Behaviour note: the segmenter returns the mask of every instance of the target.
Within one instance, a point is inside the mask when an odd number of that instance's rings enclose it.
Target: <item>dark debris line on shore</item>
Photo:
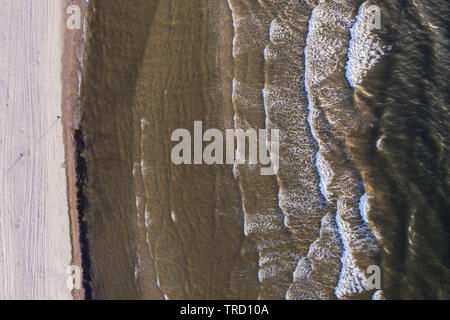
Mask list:
[[[88,207],[88,201],[84,191],[88,181],[86,161],[83,154],[85,147],[85,145],[81,129],[76,130],[74,135],[76,147],[75,158],[76,167],[77,203],[80,245],[82,262],[84,295],[86,300],[92,300],[91,276],[90,272],[91,266],[89,252],[89,246],[87,237],[88,229],[85,217],[87,215]]]

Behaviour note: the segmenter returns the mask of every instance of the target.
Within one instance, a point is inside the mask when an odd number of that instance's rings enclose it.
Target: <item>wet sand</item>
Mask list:
[[[78,210],[77,205],[78,201],[77,194],[79,190],[77,186],[78,181],[77,172],[77,150],[76,131],[79,130],[78,112],[79,96],[79,77],[81,73],[83,48],[83,30],[70,30],[64,27],[64,47],[62,59],[62,120],[66,165],[67,189],[70,223],[70,232],[72,248],[72,264],[82,268],[82,257],[80,241],[80,228],[78,218]],[[64,13],[70,5],[78,5],[82,10],[82,17],[84,14],[85,7],[82,0],[65,0]],[[76,289],[72,292],[74,299],[84,299],[84,289]]]

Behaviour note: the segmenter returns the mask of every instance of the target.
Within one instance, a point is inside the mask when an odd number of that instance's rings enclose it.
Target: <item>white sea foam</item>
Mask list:
[[[382,290],[377,290],[372,297],[372,300],[385,300],[385,298]]]
[[[308,26],[307,47],[305,48],[306,80],[307,87],[317,86],[329,76],[336,73],[341,63],[341,48],[347,45],[347,41],[343,38],[331,37],[322,30],[327,30],[334,24],[335,31],[342,30],[345,26],[350,24],[350,20],[348,16],[341,13],[335,6],[327,5],[322,1],[313,11]]]
[[[244,234],[256,243],[258,250],[258,279],[261,284],[261,298],[264,298],[264,294],[268,294],[283,282],[285,282],[286,274],[291,273],[294,267],[293,262],[295,258],[286,243],[287,238],[284,238],[284,216],[277,207],[265,207],[261,206],[253,212],[249,212],[246,208],[245,195],[243,198],[244,220]],[[247,128],[248,124],[246,114],[266,112],[266,128],[273,128],[267,116],[267,104],[261,105],[261,96],[266,102],[267,91],[252,87],[245,83],[233,80],[233,103],[238,112],[235,117],[235,128]],[[233,169],[235,176],[239,173],[246,177],[251,176],[251,171],[255,169],[247,163],[240,166],[235,165]],[[269,59],[276,58],[275,54],[269,50],[264,50],[265,57]],[[281,242],[272,240],[274,235],[283,239]],[[270,137],[266,136],[266,146],[270,144]],[[242,192],[245,194],[245,184]],[[269,151],[271,158],[274,155]]]
[[[341,259],[342,267],[340,275],[338,284],[335,289],[335,295],[339,298],[343,298],[360,293],[368,289],[364,272],[358,268],[355,264],[353,259],[348,251],[345,249],[343,255]]]
[[[137,196],[136,197],[136,208],[139,209],[141,201],[141,198]]]
[[[379,148],[382,140],[382,138],[380,138],[376,141],[376,145],[375,143],[377,150]]]
[[[346,76],[350,85],[353,87],[356,85],[360,84],[370,70],[376,65],[390,48],[389,46],[384,45],[379,37],[375,32],[375,30],[370,28],[371,21],[367,14],[369,5],[367,1],[361,5],[355,22],[350,30],[351,37],[348,49],[348,59],[346,69]]]
[[[149,121],[147,119],[143,118],[141,120],[141,129],[143,130],[148,126],[150,125]]]
[[[273,278],[279,274],[282,273],[286,272],[290,267],[290,266],[281,263],[281,261],[280,260],[275,263],[273,263],[262,265],[258,271],[258,278],[259,282],[263,282],[264,280]]]
[[[135,265],[135,269],[134,274],[135,279],[137,282],[140,273],[141,259],[138,255],[137,257],[137,261]]]
[[[341,261],[342,265],[338,283],[335,290],[336,296],[340,298],[348,297],[362,292],[368,290],[367,283],[367,278],[365,272],[357,264],[352,254],[353,252],[362,253],[369,257],[373,256],[378,250],[378,245],[376,240],[370,231],[368,227],[363,221],[360,223],[355,222],[353,218],[355,215],[352,202],[341,198],[338,202],[336,219],[343,245],[343,253]],[[359,207],[357,210],[360,211]]]
[[[308,255],[311,262],[324,264],[328,260],[334,257],[335,251],[325,250],[326,243],[332,241],[337,244],[342,243],[341,267],[337,286],[335,288],[335,295],[339,298],[349,297],[367,290],[366,277],[364,271],[359,269],[354,253],[363,254],[370,258],[378,249],[376,241],[366,223],[366,213],[368,209],[367,196],[362,195],[356,186],[361,183],[350,168],[336,175],[331,164],[322,155],[333,149],[334,140],[328,140],[328,136],[323,134],[325,127],[315,127],[325,124],[322,119],[327,112],[347,103],[346,99],[348,88],[341,86],[337,82],[329,83],[329,79],[345,72],[347,51],[349,46],[346,36],[350,31],[353,11],[349,3],[326,2],[322,1],[313,11],[308,28],[307,45],[305,49],[305,86],[307,90],[309,105],[309,114],[308,121],[314,136],[319,145],[319,152],[316,156],[316,168],[320,178],[320,188],[325,198],[330,202],[336,203],[335,227],[326,231],[325,221],[322,221],[321,238],[311,245]],[[361,45],[361,41],[355,38],[360,27],[357,23],[353,28],[353,42],[350,46],[352,69],[356,64],[354,49]],[[332,117],[328,116],[326,120],[329,124],[329,130],[336,130],[336,135],[342,134],[339,131],[341,119],[337,116]],[[373,66],[373,57],[366,65]],[[320,92],[320,104],[315,101]],[[330,25],[334,25],[334,29],[330,29]],[[364,51],[362,54],[371,52]]]
[[[247,214],[244,223],[244,233],[246,236],[252,233],[260,233],[276,231],[280,231],[282,223],[282,217],[275,209],[272,213],[268,212],[263,214],[257,213]]]
[[[316,152],[316,168],[319,175],[320,181],[320,189],[322,194],[327,201],[328,201],[331,196],[330,192],[326,191],[328,190],[327,185],[328,187],[331,183],[334,173],[329,164],[329,163],[322,158],[320,152]]]
[[[306,279],[310,274],[312,270],[310,263],[308,263],[307,258],[303,258],[299,260],[296,268],[293,274],[293,278],[294,282],[298,282],[302,280],[302,279]]]
[[[148,208],[146,208],[144,216],[145,224],[146,228],[148,228],[152,225],[153,221],[150,213],[147,209]]]
[[[286,28],[284,27],[279,19],[273,19],[271,23],[269,29],[269,38],[272,43],[273,43],[284,40],[287,38],[288,32]]]
[[[140,166],[139,167],[139,163],[134,163],[132,171],[132,174],[135,178],[137,174]]]
[[[367,198],[367,194],[365,193],[361,196],[359,204],[359,208],[360,214],[363,219],[366,222],[364,223],[368,223],[367,218],[368,205]]]
[[[295,271],[293,273],[293,284],[286,293],[285,300],[319,300],[320,296],[317,294],[315,284],[309,280],[313,270],[311,265],[309,259],[305,257],[299,260],[296,267]]]

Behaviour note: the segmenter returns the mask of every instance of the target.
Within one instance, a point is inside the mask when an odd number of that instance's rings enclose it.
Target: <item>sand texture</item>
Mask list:
[[[0,0],[0,20],[2,24],[0,31],[0,231],[0,299],[72,299],[71,291],[66,286],[67,270],[72,258],[70,241],[66,178],[64,164],[64,150],[61,120],[61,67],[63,22],[62,17],[64,2],[59,0]]]

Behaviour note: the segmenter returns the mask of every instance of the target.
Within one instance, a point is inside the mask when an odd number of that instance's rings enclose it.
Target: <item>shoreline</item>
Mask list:
[[[72,252],[72,259],[71,264],[80,268],[84,274],[83,265],[83,256],[80,231],[81,217],[79,199],[79,192],[82,187],[79,183],[79,173],[77,173],[79,153],[78,138],[79,123],[78,116],[80,75],[82,66],[83,42],[83,30],[70,30],[64,25],[63,40],[62,71],[61,77],[62,85],[62,99],[61,103],[62,113],[63,138],[64,142],[67,185],[67,197],[69,209],[70,228],[70,232]],[[82,25],[86,8],[83,1],[79,0],[65,0],[63,7],[63,16],[67,18],[66,8],[70,5],[78,5],[81,9],[81,18]],[[74,300],[81,300],[85,299],[86,293],[83,285],[81,289],[73,289],[72,294]]]

